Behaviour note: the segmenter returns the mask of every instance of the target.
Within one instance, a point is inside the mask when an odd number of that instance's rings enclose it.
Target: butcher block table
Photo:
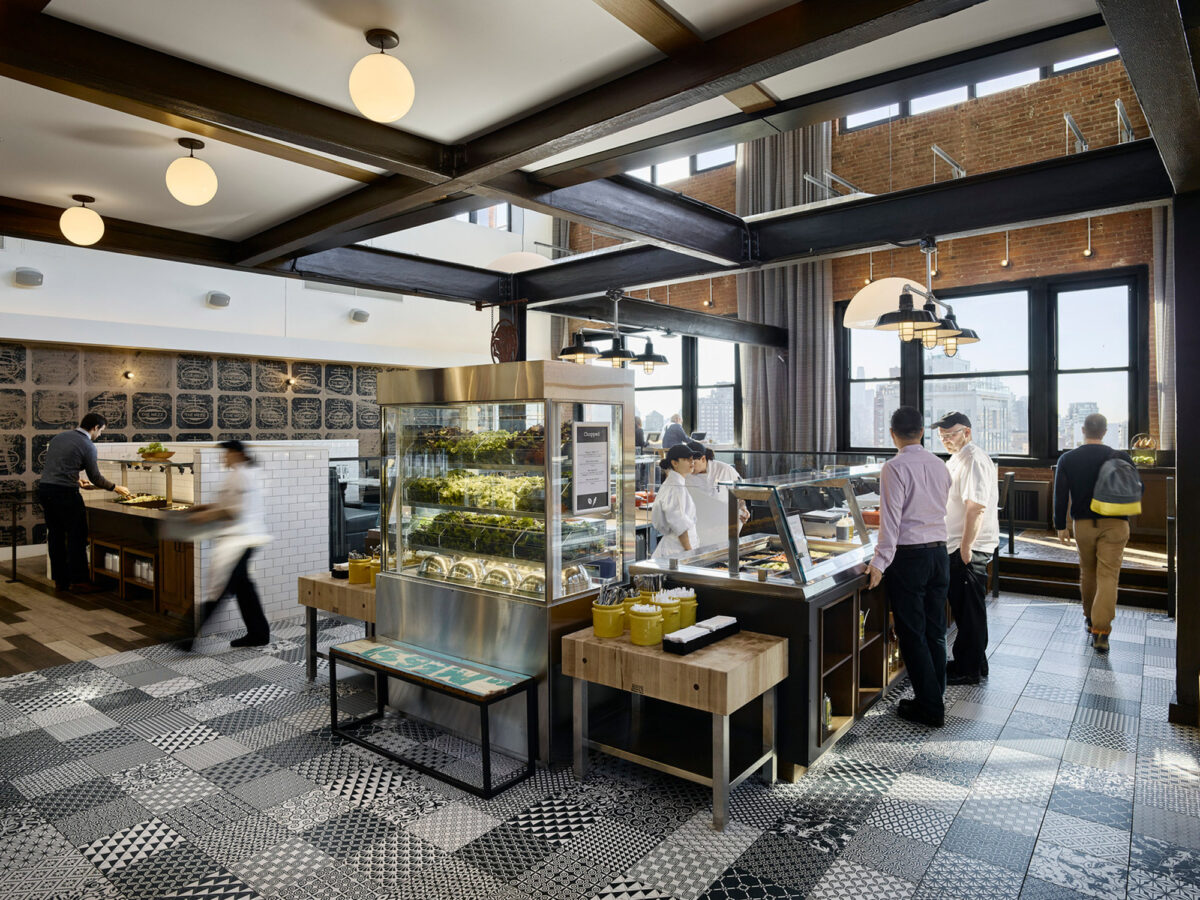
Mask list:
[[[317,612],[322,611],[336,615],[364,621],[366,637],[373,636],[376,619],[375,602],[376,588],[367,584],[352,584],[346,579],[335,579],[328,572],[298,577],[298,603],[305,607],[305,633],[306,678],[311,682],[316,676],[318,658],[327,658],[326,654],[317,651]]]
[[[713,788],[713,829],[723,830],[728,820],[729,791],[757,770],[768,783],[775,781],[775,686],[787,677],[787,638],[742,631],[684,656],[665,653],[661,644],[648,647],[632,645],[628,633],[613,639],[597,638],[590,627],[563,637],[562,672],[573,679],[573,747],[575,776],[581,780],[586,773],[588,749],[594,749]],[[712,731],[711,757],[694,755],[694,744],[679,733],[653,736],[653,723],[640,722],[640,697],[648,697],[710,715]],[[634,699],[633,727],[609,729],[612,737],[589,734],[588,684],[601,685],[630,693]],[[738,741],[731,750],[730,716],[759,697],[763,697],[761,742],[748,750]]]

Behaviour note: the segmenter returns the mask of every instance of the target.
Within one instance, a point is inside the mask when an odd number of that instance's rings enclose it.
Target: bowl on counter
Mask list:
[[[175,451],[153,451],[139,454],[141,458],[146,461],[162,461],[167,460],[175,455]]]

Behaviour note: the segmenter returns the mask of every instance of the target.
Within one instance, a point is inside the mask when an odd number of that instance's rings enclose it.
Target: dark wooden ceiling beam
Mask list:
[[[780,265],[874,246],[911,242],[928,235],[936,237],[1084,214],[1162,200],[1172,196],[1172,185],[1153,142],[1148,139],[1024,166],[750,222],[757,260],[762,265]],[[632,288],[732,271],[654,247],[640,246],[577,258],[517,275],[516,295],[538,301],[589,297],[599,290]]]
[[[206,124],[242,131],[379,168],[413,179],[414,191],[421,184],[447,181],[451,155],[447,148],[428,139],[127,41],[44,14],[13,17],[8,27],[0,29],[0,75],[92,102],[104,96],[112,99],[106,104],[135,113],[141,107]]]
[[[838,0],[805,0],[703,43],[675,57],[649,66],[503,126],[459,147],[453,180],[440,185],[441,191],[398,183],[392,178],[326,204],[246,240],[240,253],[242,264],[251,265],[346,244],[341,232],[358,230],[505,175],[531,162],[702,101],[732,89],[974,5],[984,0],[862,0],[853,4]]]
[[[1056,60],[1074,58],[1112,45],[1101,15],[1093,15],[849,82],[842,85],[778,101],[772,108],[753,114],[741,113],[608,149],[536,171],[534,177],[550,185],[567,186],[625,172],[733,144],[742,143],[906,99],[1049,64]]]
[[[270,271],[302,278],[306,280],[356,286],[468,303],[498,303],[508,298],[507,289],[511,276],[504,273],[417,256],[363,247],[340,247],[265,267]]]
[[[704,313],[642,299],[629,298],[620,300],[619,308],[622,330],[629,328],[669,331],[673,333],[771,347],[783,348],[788,346],[788,329]],[[566,302],[547,309],[555,314],[600,323],[611,323],[613,315],[613,302],[604,296],[597,296]]]
[[[623,238],[643,241],[721,265],[741,263],[745,258],[747,230],[744,221],[738,216],[681,194],[626,175],[584,183],[567,188],[556,188],[542,184],[520,173],[512,173],[472,189],[475,193],[599,229]]]
[[[361,247],[347,247],[284,263],[256,268],[264,274],[299,278],[359,288],[389,291],[466,302],[496,303],[508,298],[512,275],[439,260]],[[243,270],[234,264],[234,242],[104,216],[105,233],[94,249],[195,264]],[[70,246],[58,226],[62,208],[5,197],[0,197],[0,235]]]
[[[1180,195],[1200,188],[1200,90],[1197,83],[1198,76],[1178,0],[1141,0],[1137,4],[1115,0],[1098,0],[1102,14],[1120,52],[1122,60],[1175,189]]]

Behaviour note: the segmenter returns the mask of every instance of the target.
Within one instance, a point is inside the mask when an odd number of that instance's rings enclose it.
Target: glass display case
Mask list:
[[[393,529],[395,560],[388,568],[412,577],[507,594],[526,599],[555,601],[588,590],[597,582],[624,570],[624,553],[619,525],[626,499],[617,487],[622,481],[622,407],[617,405],[546,402],[505,403],[495,402],[408,406],[386,411],[395,419],[395,463],[398,521]],[[590,476],[599,482],[603,499],[581,507],[575,488],[576,441],[580,426],[594,434],[598,448],[583,464],[599,470]],[[546,421],[556,422],[547,442]]]

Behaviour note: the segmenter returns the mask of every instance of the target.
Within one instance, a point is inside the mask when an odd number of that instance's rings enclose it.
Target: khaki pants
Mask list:
[[[1093,633],[1107,634],[1111,632],[1117,598],[1117,591],[1123,552],[1129,538],[1129,524],[1127,520],[1111,518],[1078,520],[1074,522],[1074,533],[1079,551],[1081,592],[1084,615],[1091,619]]]

